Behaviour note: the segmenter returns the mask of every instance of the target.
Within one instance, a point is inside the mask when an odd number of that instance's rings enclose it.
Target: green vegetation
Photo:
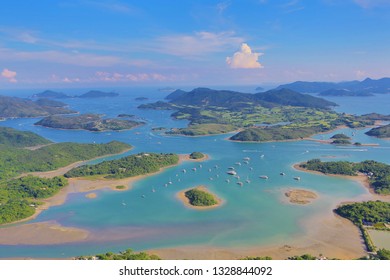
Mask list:
[[[370,136],[374,136],[380,138],[390,138],[390,124],[387,125],[375,128],[372,129],[365,133],[366,134]]]
[[[35,146],[48,144],[52,142],[34,133],[25,131],[19,131],[12,128],[4,127],[0,127],[0,145],[4,145],[6,146],[20,148],[27,147],[31,147]]]
[[[207,192],[197,188],[193,189],[192,189],[185,192],[185,196],[189,199],[190,204],[194,206],[210,206],[215,205],[218,203],[214,196],[211,194]]]
[[[161,168],[173,165],[178,163],[179,159],[178,155],[174,154],[167,154],[142,153],[133,155],[110,161],[106,161],[93,165],[86,165],[75,168],[66,173],[64,177],[82,177],[100,175],[104,176],[106,178],[113,178],[117,179],[152,173],[159,171]]]
[[[102,254],[99,254],[95,256],[90,256],[84,257],[86,256],[82,256],[75,258],[78,260],[161,260],[159,256],[155,255],[151,255],[144,252],[135,253],[130,249],[128,249],[124,251],[117,254],[110,252]]]
[[[130,120],[122,119],[102,119],[99,115],[95,114],[83,114],[76,116],[49,116],[39,121],[34,125],[39,125],[52,128],[61,129],[82,129],[92,131],[120,130],[130,129],[144,123]]]
[[[205,157],[205,155],[203,153],[199,152],[193,152],[189,155],[190,159],[201,159]]]
[[[248,256],[240,260],[272,260],[272,258],[268,256],[262,257],[252,257]]]
[[[390,223],[390,202],[374,201],[369,201],[367,202],[361,202],[343,205],[339,207],[335,210],[337,214],[352,221],[355,225],[362,225],[367,222],[372,224],[379,223]]]
[[[119,185],[115,187],[116,189],[121,190],[125,189],[127,188],[123,185]]]
[[[382,249],[378,250],[376,255],[378,259],[383,260],[390,260],[390,250],[385,249]]]
[[[317,258],[309,254],[303,254],[305,255],[298,256],[288,257],[288,260],[316,260]]]
[[[43,105],[41,101],[33,101],[21,98],[16,97],[0,96],[0,118],[25,118],[45,116],[52,115],[75,113],[75,111],[73,111],[63,107],[63,106],[59,107],[57,102],[54,107],[53,104],[47,102]]]
[[[40,204],[40,199],[47,198],[54,195],[62,188],[68,184],[67,180],[62,177],[56,177],[48,179],[31,176],[26,176],[17,179],[13,179],[6,182],[0,183],[0,224],[10,223],[22,219],[29,217],[35,213],[35,207]]]
[[[339,215],[352,221],[356,225],[358,226],[362,233],[362,236],[365,242],[368,251],[375,251],[375,247],[371,239],[364,226],[365,224],[370,225],[378,223],[390,223],[390,203],[386,202],[378,201],[369,201],[367,202],[354,203],[340,206],[334,211]]]
[[[331,144],[342,145],[348,145],[352,144],[351,141],[350,141],[346,139],[336,139],[332,141]]]
[[[211,124],[207,124],[191,125],[190,127],[186,128],[173,129],[165,134],[167,134],[176,135],[174,134],[189,136],[202,136],[216,134],[223,134],[228,133],[237,129],[237,127],[232,125],[226,124],[215,124],[209,123]]]
[[[348,175],[352,176],[357,175],[357,171],[363,173],[367,175],[370,181],[370,185],[376,193],[381,194],[390,194],[390,165],[370,160],[368,160],[358,163],[354,163],[345,161],[329,162],[323,162],[319,159],[312,159],[307,162],[299,165],[301,167],[310,170],[321,172],[325,174],[331,174]]]
[[[113,141],[106,144],[84,144],[65,142],[67,143],[58,143],[42,147],[36,150],[32,150],[12,148],[6,145],[0,145],[0,180],[13,177],[24,172],[47,171],[57,169],[78,161],[86,160],[110,154],[116,154],[122,152],[132,147],[130,145],[115,141]]]

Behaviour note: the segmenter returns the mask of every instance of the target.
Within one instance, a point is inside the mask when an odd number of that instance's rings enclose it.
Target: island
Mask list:
[[[205,155],[203,153],[199,152],[192,152],[189,156],[190,159],[194,159],[196,160],[205,158]]]
[[[194,188],[185,190],[178,193],[177,196],[187,207],[197,209],[211,209],[220,206],[222,202],[222,200],[212,193],[204,186],[199,186]]]
[[[61,92],[54,91],[50,90],[46,90],[40,93],[34,94],[33,93],[32,98],[37,98],[54,99],[59,99],[68,98],[72,97],[68,95]]]
[[[150,99],[146,97],[145,97],[137,97],[133,100],[138,101],[145,101]]]
[[[115,97],[119,96],[119,94],[115,92],[105,92],[97,90],[92,90],[85,93],[77,97],[80,98],[96,98],[111,97]]]
[[[240,131],[229,139],[237,141],[267,141],[300,139],[311,136],[320,132],[326,132],[343,125],[350,127],[363,127],[374,124],[375,120],[364,117],[337,113],[330,108],[338,105],[324,99],[286,89],[274,90],[253,94],[224,90],[216,90],[205,88],[197,88],[189,92],[177,90],[167,96],[168,103],[160,101],[153,103],[139,105],[140,109],[169,110],[175,110],[171,117],[180,120],[185,119],[190,121],[189,126],[185,128],[176,128],[169,130],[166,134],[194,136],[217,134]],[[265,123],[269,126],[260,126]]]
[[[304,205],[310,203],[315,199],[318,197],[316,193],[313,192],[308,190],[298,189],[292,189],[285,192],[285,196],[289,199],[289,202],[295,204],[299,204]]]
[[[367,96],[371,94],[385,94],[389,93],[390,83],[390,78],[382,78],[378,80],[367,78],[362,81],[349,81],[337,83],[327,82],[310,82],[298,81],[293,83],[280,85],[275,89],[288,89],[304,93],[323,93],[320,95],[333,95],[337,94],[345,96]]]
[[[93,165],[85,165],[77,167],[69,171],[63,175],[67,178],[82,177],[89,177],[93,176],[94,178],[98,177],[108,179],[119,179],[132,177],[158,172],[160,169],[178,164],[179,160],[179,156],[171,153],[166,154],[146,153],[138,153],[140,154],[132,155],[114,160],[106,161]]]
[[[390,138],[390,124],[382,126],[374,128],[373,128],[365,133],[366,134],[370,136],[372,136],[380,138]]]
[[[96,114],[81,114],[83,115],[71,116],[49,116],[35,123],[35,125],[58,129],[80,129],[99,132],[102,131],[112,130],[114,131],[131,129],[140,125],[144,124],[143,122],[133,121],[134,120],[116,119],[112,118],[102,119],[100,115]]]
[[[54,172],[52,176],[47,178],[34,176],[28,173],[37,172],[52,171],[67,166],[78,163],[82,161],[113,154],[118,154],[129,150],[131,146],[127,144],[115,141],[105,144],[54,143],[42,137],[31,132],[25,132],[19,131],[9,128],[0,128],[0,224],[10,223],[31,217],[41,210],[46,199],[55,195],[68,184],[68,180],[61,175],[57,176]],[[27,149],[27,147],[36,146],[36,149]]]
[[[371,160],[367,160],[357,163],[350,162],[346,161],[337,161],[323,162],[319,159],[313,159],[300,164],[296,167],[302,168],[304,170],[314,171],[319,172],[325,174],[344,175],[349,176],[356,176],[360,174],[367,177],[369,184],[370,188],[376,193],[382,195],[386,195],[390,194],[390,165]]]
[[[55,102],[53,103],[46,100],[41,100],[33,101],[26,99],[16,97],[2,96],[0,94],[0,118],[32,118],[53,115],[67,114],[76,113],[76,112],[65,107],[68,106],[64,103]]]

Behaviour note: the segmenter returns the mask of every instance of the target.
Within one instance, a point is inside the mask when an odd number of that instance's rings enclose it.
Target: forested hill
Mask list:
[[[258,105],[270,108],[270,107],[281,106],[295,106],[313,108],[321,108],[323,109],[338,105],[334,103],[321,98],[299,93],[292,90],[284,89],[267,91],[262,93],[252,94],[226,90],[215,90],[207,88],[196,88],[189,92],[178,90],[174,92],[166,97],[172,103],[176,105],[210,106],[223,107],[228,108],[243,107]]]
[[[60,103],[55,103],[55,104],[40,100],[35,102],[33,101],[16,97],[0,96],[0,118],[18,118],[35,117],[46,116],[54,114],[64,114],[75,113],[75,111],[70,110],[64,107],[66,105],[65,103],[63,107],[59,107]]]
[[[0,127],[0,145],[5,145],[5,146],[21,148],[26,147],[30,147],[47,144],[51,143],[52,142],[32,132],[24,131],[19,131],[12,128],[4,127]]]

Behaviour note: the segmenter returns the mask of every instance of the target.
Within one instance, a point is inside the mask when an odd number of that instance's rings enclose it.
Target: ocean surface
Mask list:
[[[28,223],[54,221],[66,227],[75,227],[91,231],[95,241],[70,243],[61,245],[29,246],[24,245],[6,246],[0,245],[0,258],[32,257],[37,258],[66,258],[74,256],[95,254],[110,251],[116,252],[129,248],[140,250],[188,245],[197,246],[241,247],[278,244],[281,240],[286,242],[305,234],[302,221],[331,210],[340,202],[355,199],[368,192],[360,183],[350,180],[306,173],[292,169],[292,164],[310,159],[359,161],[369,159],[390,163],[390,141],[369,137],[363,133],[369,129],[354,130],[345,128],[339,131],[350,135],[355,132],[352,141],[375,144],[380,146],[337,146],[310,141],[263,143],[237,143],[224,140],[232,134],[201,137],[166,136],[152,131],[152,127],[185,127],[188,121],[177,121],[170,118],[172,111],[140,110],[136,107],[143,103],[161,100],[169,93],[159,91],[155,88],[118,88],[119,97],[95,99],[63,99],[73,109],[83,113],[99,113],[112,118],[122,113],[137,115],[146,121],[146,125],[128,131],[118,132],[98,132],[58,130],[33,125],[38,119],[16,119],[1,121],[0,125],[34,132],[56,142],[73,141],[87,143],[91,142],[102,143],[117,140],[131,144],[135,148],[125,155],[143,152],[168,152],[186,154],[196,151],[207,153],[211,159],[202,163],[187,162],[137,182],[131,190],[122,192],[106,190],[93,191],[98,194],[96,199],[86,199],[85,193],[69,195],[65,204],[50,208]],[[339,104],[336,111],[356,114],[377,113],[389,114],[390,94],[364,98],[350,97],[327,98]],[[186,208],[176,197],[178,191],[203,184],[225,201],[221,207],[205,211],[199,211]],[[319,193],[319,199],[308,205],[294,205],[285,202],[284,191],[288,188],[304,188]],[[21,90],[0,92],[2,94],[27,97],[40,91]],[[235,179],[225,173],[230,165],[235,167],[244,185],[240,187]],[[87,90],[63,89],[66,94],[81,94]],[[314,136],[318,139],[327,139],[336,132]],[[252,88],[238,87],[234,90],[253,92]],[[148,97],[149,101],[134,101],[139,96]],[[243,162],[243,157],[250,157],[249,165]],[[261,175],[269,176],[268,180],[260,179]],[[301,177],[300,181],[293,180],[297,176]],[[286,176],[280,176],[279,172],[285,172]],[[192,171],[193,166],[197,168],[196,172]],[[174,182],[166,187],[168,181]],[[183,174],[182,169],[188,170]]]

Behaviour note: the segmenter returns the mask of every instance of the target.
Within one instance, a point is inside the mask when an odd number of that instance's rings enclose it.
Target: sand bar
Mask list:
[[[285,192],[285,196],[287,197],[289,202],[295,204],[300,204],[302,205],[310,203],[314,200],[318,198],[318,195],[314,192],[308,190],[300,189],[291,189]]]

